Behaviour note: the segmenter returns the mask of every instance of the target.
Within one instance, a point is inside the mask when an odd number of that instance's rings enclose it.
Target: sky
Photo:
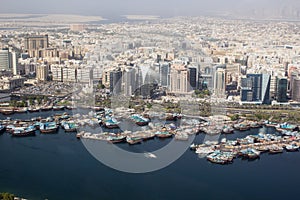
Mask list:
[[[261,14],[266,15],[272,15],[280,13],[285,13],[285,15],[297,15],[297,11],[300,13],[300,0],[28,0],[24,1],[18,0],[0,0],[0,13],[45,14],[77,14],[86,15],[109,16],[124,15],[129,14],[169,16],[193,16],[202,15],[206,13],[227,13],[245,15]]]

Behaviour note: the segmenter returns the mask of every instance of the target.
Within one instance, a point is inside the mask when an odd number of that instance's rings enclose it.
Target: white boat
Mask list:
[[[144,152],[145,157],[150,158],[156,158],[158,157],[154,154],[149,152],[145,153]]]

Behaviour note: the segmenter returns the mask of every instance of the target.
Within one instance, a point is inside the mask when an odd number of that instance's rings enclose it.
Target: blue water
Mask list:
[[[69,199],[79,200],[88,199],[143,199],[147,200],[160,199],[240,199],[279,199],[298,198],[300,191],[298,187],[299,177],[300,152],[295,152],[273,155],[263,154],[259,160],[251,161],[235,159],[233,164],[223,166],[210,163],[198,157],[193,151],[187,150],[183,156],[171,165],[161,170],[152,173],[142,174],[130,174],[117,171],[104,165],[92,157],[84,147],[80,140],[76,140],[75,133],[65,133],[61,128],[57,134],[49,135],[42,135],[37,133],[36,137],[14,138],[7,134],[0,135],[0,154],[1,158],[0,169],[0,191],[7,191],[29,199],[48,199],[52,200]],[[120,144],[121,148],[130,149],[136,151],[150,151],[168,143],[170,139],[161,140],[155,139],[132,146],[126,144]],[[233,135],[228,135],[227,138],[232,139],[238,137],[243,137],[248,134],[256,134],[259,130],[255,129],[247,132],[237,132]],[[47,115],[54,111],[45,113],[32,113],[28,115],[21,114],[13,116],[20,118],[31,116]],[[203,141],[204,135],[199,134],[195,140],[199,142]],[[268,129],[270,133],[275,129]]]

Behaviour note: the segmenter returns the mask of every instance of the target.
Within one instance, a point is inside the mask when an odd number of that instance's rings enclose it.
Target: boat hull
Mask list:
[[[167,138],[172,137],[172,134],[157,134],[156,136],[159,138]]]
[[[137,144],[142,142],[142,139],[140,138],[138,139],[128,139],[126,140],[128,144],[133,145],[133,144]]]
[[[148,125],[149,122],[137,122],[135,123],[139,126],[144,126]]]
[[[0,112],[4,115],[11,115],[15,113],[15,111],[13,110],[1,110]]]
[[[16,133],[12,132],[12,136],[15,137],[24,137],[31,136],[35,136],[35,130],[31,131],[30,131],[23,133]]]
[[[2,127],[1,129],[0,127],[0,134],[2,134],[6,131],[6,127]]]
[[[120,127],[116,124],[112,125],[109,125],[105,124],[105,127],[109,129],[113,129],[118,128]]]
[[[58,128],[56,127],[57,128],[49,129],[40,129],[40,132],[43,134],[51,134],[56,133]]]

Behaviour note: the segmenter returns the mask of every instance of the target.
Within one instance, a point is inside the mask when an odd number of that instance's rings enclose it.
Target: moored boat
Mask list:
[[[126,138],[126,142],[132,145],[133,144],[137,144],[142,142],[142,138],[135,136],[127,136]]]
[[[150,120],[149,119],[137,114],[135,114],[131,116],[131,118],[136,124],[140,126],[144,126],[148,125],[148,124]]]
[[[282,153],[283,152],[283,148],[278,146],[274,146],[269,149],[269,154],[275,154]]]
[[[52,106],[43,106],[45,107],[41,107],[41,111],[48,111],[52,110]]]
[[[6,129],[6,127],[2,125],[0,125],[0,134],[4,133]]]
[[[298,151],[299,147],[298,145],[292,144],[290,145],[288,145],[285,147],[286,151],[291,152]]]
[[[47,122],[45,123],[40,123],[40,129],[39,127],[40,132],[45,134],[56,133],[58,128],[57,124],[55,123],[57,122]]]
[[[62,126],[66,133],[67,132],[76,132],[78,127],[77,126],[75,123],[71,123],[68,122],[64,123],[63,122]]]
[[[26,107],[22,108],[17,108],[13,110],[17,113],[26,113],[28,110],[28,108]]]
[[[298,130],[298,127],[295,125],[290,124],[286,123],[282,123],[284,124],[279,124],[275,127],[277,131],[281,132],[284,131],[293,131]]]
[[[158,137],[161,138],[165,138],[172,137],[172,134],[167,131],[158,131],[154,134]]]
[[[142,140],[145,140],[143,141],[154,139],[155,135],[156,137],[155,133],[149,133],[141,135]]]
[[[107,139],[108,142],[113,143],[117,143],[124,142],[126,138],[126,136],[121,135],[118,135],[114,136],[109,136]]]
[[[0,112],[1,113],[4,115],[10,115],[15,113],[14,109],[1,109]]]
[[[13,128],[11,134],[13,134],[11,135],[15,137],[19,137],[34,136],[35,134],[35,132],[36,130],[34,126],[29,126],[27,127],[17,127]]]
[[[119,124],[118,126],[119,123],[115,118],[111,117],[106,117],[105,121],[104,122],[105,127],[110,129],[119,128]]]
[[[240,151],[240,155],[245,158],[252,159],[254,159],[259,158],[260,154],[260,151],[254,150],[256,149],[249,148],[248,149],[244,149]]]
[[[183,141],[187,141],[188,139],[188,134],[186,133],[176,133],[175,135],[175,139]]]
[[[75,106],[66,106],[66,109],[71,110],[77,109],[77,107]]]
[[[64,110],[65,106],[53,106],[53,110],[56,111],[60,110]]]
[[[36,107],[37,108],[31,107],[29,107],[28,110],[30,112],[39,112],[40,110],[40,108]]]
[[[229,126],[226,126],[222,129],[222,133],[226,134],[230,134],[234,133],[234,129],[233,128]]]

